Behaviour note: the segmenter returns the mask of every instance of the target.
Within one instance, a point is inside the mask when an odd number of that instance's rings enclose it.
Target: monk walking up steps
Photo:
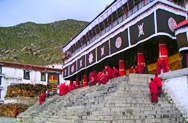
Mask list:
[[[157,84],[158,90],[158,96],[161,97],[162,91],[162,84],[161,80],[158,76],[157,73],[154,78],[154,82]]]
[[[151,81],[149,85],[151,97],[151,102],[153,103],[157,103],[158,101],[158,95],[157,97],[158,90],[157,85],[153,80],[153,78],[151,78]]]

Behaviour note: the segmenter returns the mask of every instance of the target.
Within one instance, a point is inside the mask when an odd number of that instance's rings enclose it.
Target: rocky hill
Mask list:
[[[19,63],[27,64],[44,65],[58,63],[62,63],[62,47],[81,31],[88,23],[89,22],[85,22],[73,20],[68,20],[60,21],[52,23],[46,24],[37,24],[30,22],[25,23],[21,24],[11,27],[0,27],[0,61],[16,62]]]

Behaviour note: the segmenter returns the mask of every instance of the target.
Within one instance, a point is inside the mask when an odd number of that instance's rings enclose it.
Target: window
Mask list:
[[[51,83],[57,83],[58,85],[59,81],[59,74],[55,74],[49,73],[48,76],[48,82]]]
[[[0,75],[0,86],[2,83],[2,77]]]
[[[0,64],[0,74],[2,74],[2,66]]]
[[[46,74],[45,73],[41,73],[41,81],[46,81]]]
[[[30,72],[28,70],[24,70],[24,79],[29,80],[30,80]]]

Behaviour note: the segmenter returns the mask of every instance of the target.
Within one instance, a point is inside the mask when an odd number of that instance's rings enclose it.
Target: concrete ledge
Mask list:
[[[164,73],[158,77],[161,77],[163,79],[168,79],[182,76],[188,76],[188,68],[183,68],[185,69],[175,70],[177,71],[172,71],[165,73]]]

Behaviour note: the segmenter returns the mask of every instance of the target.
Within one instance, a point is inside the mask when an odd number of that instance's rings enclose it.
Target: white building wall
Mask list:
[[[48,83],[48,73],[46,73],[46,81],[41,81],[41,73],[40,71],[36,71],[30,70],[30,80],[28,80],[24,79],[24,69],[13,68],[5,67],[2,66],[2,75],[3,73],[2,80],[2,85],[0,86],[1,92],[1,99],[4,100],[4,98],[6,95],[7,87],[12,84],[18,84],[22,83],[26,84],[30,83],[31,84],[40,84],[47,85]],[[63,78],[62,74],[59,74],[59,82],[60,84],[63,80]]]

